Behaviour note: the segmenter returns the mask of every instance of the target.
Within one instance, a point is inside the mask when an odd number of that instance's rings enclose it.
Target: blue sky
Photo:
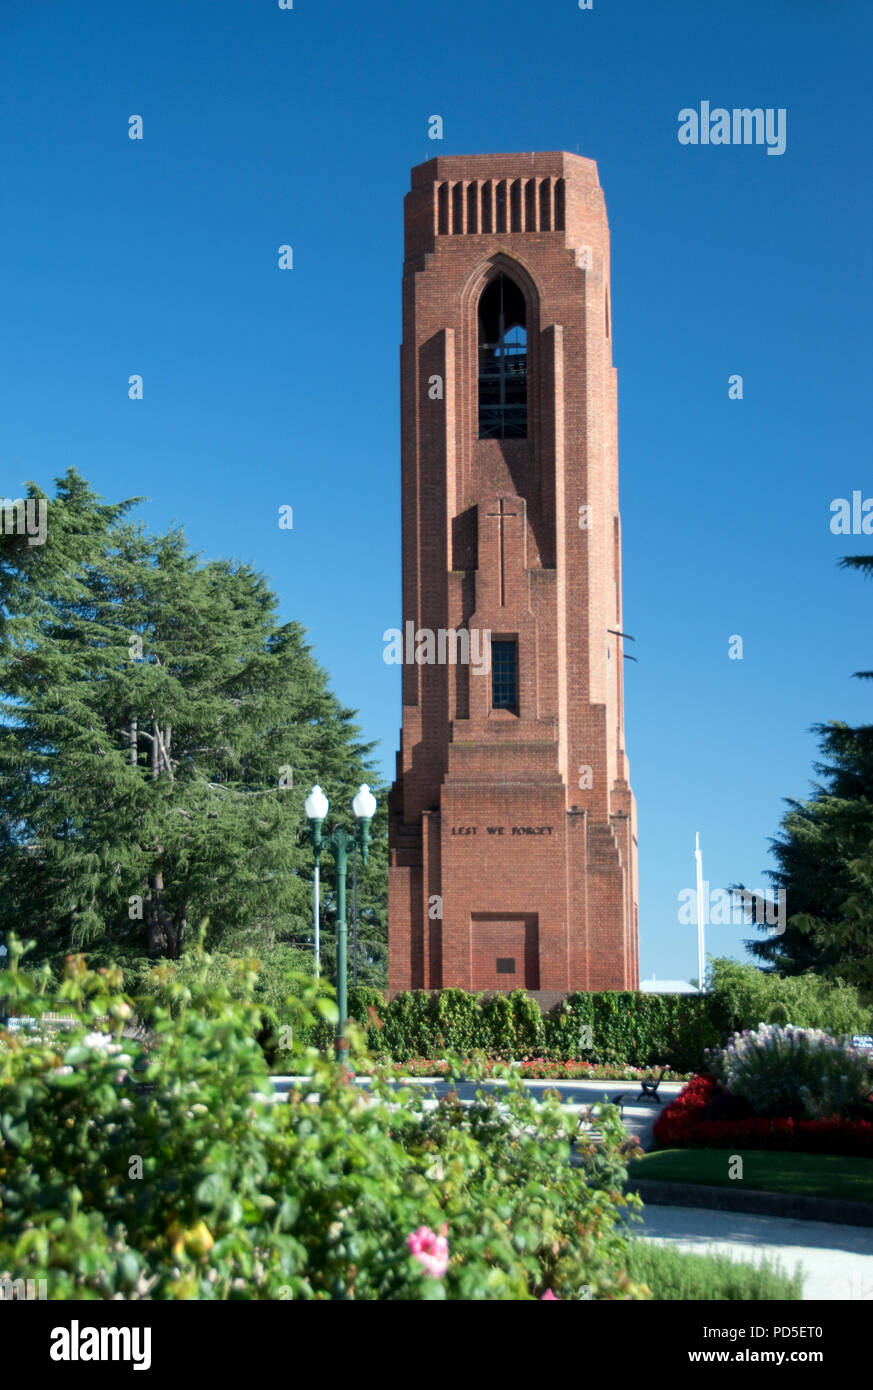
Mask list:
[[[399,668],[384,665],[382,631],[400,622],[398,363],[403,200],[411,166],[438,154],[566,148],[597,160],[611,227],[614,351],[618,372],[626,630],[637,638],[626,673],[628,750],[639,805],[642,975],[696,975],[696,930],[677,924],[677,894],[694,883],[693,833],[700,829],[708,880],[760,884],[786,797],[806,794],[816,749],[809,725],[830,718],[870,720],[869,689],[850,674],[871,664],[873,589],[836,567],[839,555],[873,550],[872,538],[831,534],[830,500],[871,495],[871,173],[869,73],[873,12],[865,0],[737,0],[731,5],[605,0],[582,12],[575,0],[441,0],[441,4],[296,0],[291,12],[271,0],[151,0],[143,6],[0,0],[0,252],[3,266],[0,413],[2,492],[15,496],[28,477],[44,485],[73,464],[108,498],[148,494],[143,516],[156,529],[177,518],[204,555],[237,555],[268,573],[287,617],[302,620],[340,698],[357,709],[390,779],[400,720]],[[677,113],[700,104],[786,108],[788,148],[680,146]],[[742,957],[742,927],[710,927],[708,950]],[[294,270],[278,271],[277,248],[293,245]],[[127,399],[130,374],[143,375],[144,400]],[[728,400],[730,374],[743,375],[744,400]],[[444,140],[427,139],[430,115],[444,117]],[[143,141],[128,140],[129,115],[143,116]],[[281,504],[293,506],[293,531],[277,527]],[[728,659],[731,635],[743,637],[743,660]]]

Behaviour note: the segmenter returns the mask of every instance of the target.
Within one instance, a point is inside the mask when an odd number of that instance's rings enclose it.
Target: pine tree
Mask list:
[[[25,537],[5,535],[0,546],[0,661],[3,699],[0,734],[0,927],[35,936],[45,957],[79,947],[176,957],[193,925],[208,919],[208,945],[252,949],[278,942],[311,945],[311,855],[302,803],[312,782],[320,781],[336,809],[348,804],[359,782],[376,780],[352,713],[334,697],[298,623],[279,623],[274,596],[262,576],[245,564],[197,559],[178,528],[154,537],[126,517],[136,500],[107,507],[73,470],[57,482],[57,496],[49,502],[46,545],[30,548]],[[373,858],[358,882],[361,901],[378,916],[385,894],[384,796],[373,829]],[[330,901],[332,864],[325,858],[322,869]]]
[[[789,801],[779,837],[770,842],[779,867],[769,875],[776,889],[784,891],[788,924],[785,933],[746,943],[750,951],[783,974],[798,974],[811,970],[858,985],[867,993],[873,988],[873,724],[852,727],[837,721],[815,727],[825,759],[814,766],[820,778],[809,801]],[[844,557],[840,565],[873,577],[873,556]],[[872,671],[853,673],[860,679],[873,679]]]

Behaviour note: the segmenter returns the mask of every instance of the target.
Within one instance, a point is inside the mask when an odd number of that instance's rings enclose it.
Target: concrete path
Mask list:
[[[873,1301],[873,1229],[701,1208],[658,1206],[645,1207],[642,1226],[633,1225],[642,1238],[661,1244],[673,1244],[682,1251],[724,1253],[735,1259],[755,1264],[764,1259],[791,1275],[798,1264],[803,1268],[803,1300]]]

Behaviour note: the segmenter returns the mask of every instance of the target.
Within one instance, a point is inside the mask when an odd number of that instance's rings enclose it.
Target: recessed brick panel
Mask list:
[[[539,951],[537,914],[532,914],[502,917],[494,914],[474,914],[471,920],[472,986],[473,990],[511,990],[517,988],[539,990]]]

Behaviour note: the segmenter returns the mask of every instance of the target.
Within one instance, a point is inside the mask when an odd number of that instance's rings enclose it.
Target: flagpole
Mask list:
[[[705,963],[704,932],[705,916],[704,889],[702,865],[702,856],[700,848],[700,834],[696,831],[695,859],[696,863],[697,891],[698,954],[698,987],[702,993],[705,987]]]

